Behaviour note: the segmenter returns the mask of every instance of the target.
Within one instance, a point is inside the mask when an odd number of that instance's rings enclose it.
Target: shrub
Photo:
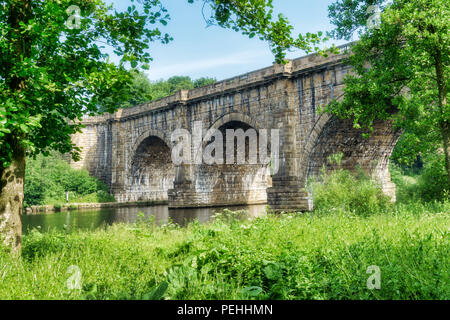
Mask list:
[[[33,159],[28,159],[26,171],[24,190],[24,206],[64,203],[66,190],[70,193],[69,202],[111,202],[115,200],[108,192],[107,186],[96,178],[90,176],[86,170],[74,170],[61,156],[55,155],[47,157],[40,155]]]
[[[450,185],[448,185],[443,154],[436,153],[431,155],[426,155],[424,162],[424,168],[417,174],[410,171],[412,170],[401,168],[395,164],[390,166],[391,179],[396,184],[397,190],[397,200],[400,202],[410,203],[411,202],[428,202],[449,200]]]
[[[396,194],[397,202],[404,203],[408,203],[420,201],[420,197],[417,193],[417,180],[419,175],[411,172],[410,170],[406,170],[398,165],[393,163],[391,163],[389,167],[392,182],[396,184]]]
[[[356,173],[350,172],[339,167],[342,156],[334,155],[328,159],[337,166],[337,169],[329,170],[323,168],[320,177],[310,182],[310,187],[312,190],[315,208],[319,210],[339,210],[354,213],[360,215],[365,215],[386,210],[390,205],[390,198],[384,194],[379,186],[360,170]]]
[[[447,174],[445,168],[445,158],[443,153],[438,153],[433,155],[428,156],[422,173],[418,180],[418,184],[417,186],[418,192],[421,198],[426,201],[439,200],[449,199],[450,186],[448,185]]]

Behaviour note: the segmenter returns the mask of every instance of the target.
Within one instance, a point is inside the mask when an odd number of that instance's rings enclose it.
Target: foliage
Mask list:
[[[425,202],[442,201],[450,199],[450,186],[447,181],[444,163],[445,159],[442,152],[438,152],[433,154],[429,154],[424,157],[424,168],[420,171],[420,175],[410,171],[405,174],[404,170],[395,165],[391,165],[390,169],[392,181],[396,184],[397,190],[397,200],[403,202]]]
[[[96,202],[113,202],[114,198],[109,194],[107,186],[96,178],[90,176],[86,170],[76,170],[70,167],[70,165],[59,156],[52,156],[46,157],[40,155],[33,159],[29,159],[26,172],[24,191],[24,206],[38,205],[57,204],[65,203],[65,193],[69,190],[69,202],[75,203]]]
[[[450,184],[447,179],[444,163],[445,159],[443,152],[428,156],[425,163],[424,169],[422,173],[418,179],[418,189],[420,193],[421,198],[427,201],[450,199]]]
[[[329,162],[337,168],[328,170],[324,167],[319,178],[309,182],[312,192],[314,200],[314,207],[319,210],[334,211],[342,211],[351,212],[358,215],[366,215],[372,213],[384,211],[389,208],[390,200],[388,196],[384,195],[380,187],[365,174],[360,169],[356,174],[339,167],[342,154],[338,154],[330,157]]]
[[[411,168],[417,163],[418,159],[421,159],[428,154],[435,154],[441,146],[439,132],[433,128],[407,128],[401,136],[393,151],[390,159],[399,165],[406,168],[407,167]],[[445,169],[444,162],[443,165]]]
[[[152,98],[152,100],[155,100],[171,95],[180,90],[187,90],[197,88],[206,85],[211,84],[216,82],[216,79],[210,78],[200,78],[193,81],[190,77],[186,76],[174,76],[166,80],[161,80],[153,82],[149,82],[149,94]]]
[[[215,78],[208,78],[204,77],[194,80],[187,76],[174,76],[166,80],[162,80],[151,83],[150,88],[150,94],[154,100],[162,98],[171,95],[180,90],[187,90],[197,88],[217,82]]]
[[[368,30],[367,22],[371,14],[369,8],[372,6],[377,6],[381,10],[386,7],[386,0],[368,0],[364,1],[358,0],[338,0],[329,6],[329,17],[332,24],[337,28],[329,32],[329,36],[338,39],[350,40],[356,31],[360,35],[361,35]]]
[[[330,9],[330,16],[337,27],[334,33],[336,37],[348,37],[356,30],[363,30],[360,41],[353,46],[349,60],[354,72],[346,77],[344,95],[340,101],[336,100],[323,109],[342,118],[353,118],[356,128],[366,128],[370,133],[374,119],[393,120],[396,126],[407,129],[407,135],[403,141],[414,153],[436,151],[437,140],[444,151],[447,176],[450,184],[450,109],[447,104],[449,80],[448,76],[450,63],[449,58],[450,35],[449,28],[450,2],[446,0],[394,0],[384,7],[379,26],[370,28],[365,27],[370,14],[367,10],[369,5],[385,3],[378,0],[338,0]],[[398,149],[397,156],[401,162],[411,161],[411,155],[404,150]],[[413,145],[414,140],[419,143]]]
[[[195,80],[194,81],[194,88],[198,88],[212,84],[216,82],[217,81],[215,78],[203,77],[202,77]]]
[[[183,229],[171,224],[160,227],[146,223],[131,225],[116,225],[90,232],[82,231],[42,233],[36,230],[24,236],[22,258],[18,260],[0,252],[0,299],[147,299],[154,298],[173,299],[428,299],[450,299],[449,266],[449,218],[450,202],[425,205],[419,204],[398,205],[387,213],[372,212],[363,217],[351,213],[321,210],[312,215],[300,214],[269,215],[246,221],[226,218],[202,225],[195,221]],[[367,268],[373,265],[379,266],[381,271],[381,290],[369,290],[366,284],[368,277]],[[81,290],[68,290],[67,281],[72,273],[67,273],[69,266],[77,266],[81,272]]]
[[[131,79],[131,83],[125,85],[126,91],[128,92],[126,100],[115,100],[115,96],[104,97],[99,106],[99,111],[103,112],[107,111],[107,107],[104,106],[113,105],[119,108],[125,108],[147,102],[153,99],[150,93],[150,89],[151,85],[145,73],[139,71],[139,70],[134,69],[130,71]]]
[[[169,96],[180,90],[185,90],[192,89],[215,83],[217,79],[204,77],[194,80],[187,76],[175,76],[171,77],[167,80],[162,80],[153,82],[149,80],[145,74],[135,69],[130,71],[132,78],[132,82],[127,86],[129,93],[129,99],[125,101],[117,101],[113,102],[113,97],[105,98],[106,102],[106,105],[114,104],[120,108],[126,108],[131,107],[154,100]],[[107,111],[101,104],[100,111]]]
[[[107,94],[120,99],[126,94],[122,89],[130,80],[125,68],[128,62],[133,66],[150,62],[150,55],[145,51],[150,41],[168,42],[171,38],[160,31],[156,24],[164,24],[168,17],[166,11],[157,0],[140,1],[142,6],[131,6],[127,12],[116,12],[101,0],[85,1],[20,1],[1,1],[0,24],[2,32],[0,38],[0,114],[2,118],[0,125],[0,162],[4,168],[8,167],[18,143],[31,154],[43,153],[48,154],[49,150],[55,149],[63,153],[77,151],[70,139],[70,135],[78,131],[82,125],[69,122],[81,119],[84,114],[94,114],[97,110],[97,104]],[[66,10],[74,4],[81,9],[81,19],[79,25],[70,27],[67,22],[73,20]],[[110,62],[104,48],[106,42],[121,59],[117,66]]]
[[[273,14],[273,0],[188,0],[191,4],[195,1],[202,1],[209,6],[211,10],[211,14],[206,17],[208,25],[217,24],[222,27],[231,29],[242,33],[250,38],[257,36],[262,40],[268,42],[275,57],[276,62],[280,63],[284,61],[285,56],[285,52],[291,48],[298,48],[309,52],[313,50],[327,56],[328,50],[321,50],[318,46],[321,42],[327,40],[327,37],[322,37],[323,33],[319,32],[316,34],[307,33],[304,35],[301,34],[296,37],[292,37],[293,27],[285,16],[280,13],[275,20]],[[332,47],[329,52],[337,52],[336,48]]]
[[[390,163],[389,169],[391,177],[392,182],[396,184],[396,195],[397,201],[401,203],[422,202],[420,198],[417,193],[417,181],[419,174],[411,170],[406,170],[398,165],[394,163]]]

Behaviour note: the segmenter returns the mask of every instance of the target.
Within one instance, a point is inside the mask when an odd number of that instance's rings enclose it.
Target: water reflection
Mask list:
[[[216,212],[222,211],[226,208],[206,208],[184,209],[170,209],[166,206],[152,206],[147,207],[112,208],[108,209],[71,211],[48,214],[32,215],[25,215],[22,217],[23,231],[24,235],[33,228],[38,228],[44,232],[53,229],[63,230],[86,229],[91,230],[104,227],[116,223],[132,223],[136,221],[139,213],[143,213],[146,218],[153,216],[157,225],[162,225],[171,221],[183,226],[192,221],[196,220],[202,223],[208,222]],[[265,205],[253,205],[228,208],[231,210],[245,210],[247,213],[246,217],[256,217],[265,214]]]

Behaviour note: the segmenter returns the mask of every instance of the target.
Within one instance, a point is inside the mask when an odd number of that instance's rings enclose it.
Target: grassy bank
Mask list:
[[[252,220],[238,219],[239,213],[226,211],[207,224],[192,223],[182,228],[172,224],[157,227],[151,219],[131,225],[119,224],[101,230],[41,233],[35,229],[24,237],[22,256],[17,259],[0,251],[0,299],[280,299],[450,299],[450,245],[449,241],[450,219],[450,203],[446,186],[440,188],[433,170],[420,176],[406,176],[399,170],[393,171],[393,179],[397,184],[398,203],[394,205],[381,191],[378,185],[361,172],[351,173],[340,168],[322,172],[321,178],[308,185],[314,196],[315,208],[313,213],[270,215]],[[97,192],[96,181],[82,178],[73,187],[81,194],[84,190]],[[380,270],[380,289],[369,288],[367,284],[376,284],[374,270]],[[428,201],[431,195],[439,195],[440,201]],[[59,186],[72,179],[60,179]],[[340,156],[333,160],[339,165]],[[47,163],[37,167],[48,168]],[[48,181],[57,181],[56,176]]]
[[[312,214],[272,215],[245,222],[235,219],[229,211],[220,215],[211,223],[204,225],[193,223],[183,229],[171,224],[161,228],[148,221],[132,225],[116,225],[104,230],[89,232],[60,233],[54,232],[44,234],[34,231],[25,237],[21,259],[14,259],[4,254],[0,255],[0,299],[134,299],[157,298],[163,293],[165,299],[365,299],[450,299],[449,275],[450,271],[449,252],[450,203],[398,205],[388,211],[367,216],[359,216],[341,210],[329,211],[317,211]],[[371,274],[366,273],[368,266],[379,266],[381,273],[381,289],[369,290],[366,283]],[[75,277],[74,269],[67,269],[74,264],[81,272],[81,290],[68,290],[67,279]]]
[[[73,203],[61,205],[59,204],[53,205],[37,206],[33,206],[26,210],[25,214],[33,214],[52,213],[64,211],[81,210],[98,210],[108,208],[115,208],[138,207],[144,207],[165,205],[169,204],[167,200],[163,200],[159,201],[153,200],[155,201],[116,202],[89,203]]]

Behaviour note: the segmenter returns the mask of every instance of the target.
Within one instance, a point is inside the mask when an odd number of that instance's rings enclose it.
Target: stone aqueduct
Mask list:
[[[73,137],[73,142],[82,148],[82,160],[71,164],[77,168],[84,168],[107,184],[117,201],[168,200],[169,207],[197,207],[267,203],[274,210],[311,210],[312,202],[306,190],[306,180],[317,173],[323,165],[328,165],[327,157],[338,152],[343,152],[342,166],[349,169],[361,168],[378,180],[387,194],[395,198],[395,185],[389,180],[388,161],[399,135],[389,122],[376,122],[370,139],[363,138],[360,131],[352,127],[352,121],[339,119],[318,112],[319,107],[342,94],[344,77],[350,70],[344,62],[344,55],[335,55],[325,58],[314,54],[290,61],[284,65],[276,65],[200,88],[178,92],[174,95],[128,109],[119,109],[117,113],[83,119],[85,130]],[[178,128],[184,128],[191,132],[195,121],[202,121],[205,130],[212,128],[223,130],[227,128],[253,128],[257,131],[263,129],[279,129],[279,171],[271,177],[269,166],[245,164],[237,165],[173,164],[171,160],[171,133]]]

